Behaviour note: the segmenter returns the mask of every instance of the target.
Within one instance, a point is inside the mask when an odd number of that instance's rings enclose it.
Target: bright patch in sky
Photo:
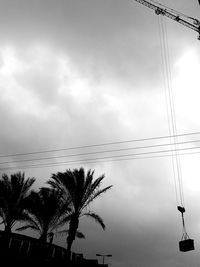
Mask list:
[[[17,113],[20,112],[30,112],[33,114],[38,114],[37,101],[32,93],[24,88],[16,81],[15,76],[16,75],[21,72],[24,72],[25,66],[22,60],[18,58],[16,54],[16,50],[12,47],[6,47],[0,49],[1,66],[0,71],[0,75],[1,85],[0,89],[1,93],[1,100],[7,103],[13,111]]]
[[[75,99],[77,103],[81,103],[89,101],[91,95],[89,89],[87,79],[81,78],[72,66],[66,56],[57,54],[54,50],[42,45],[28,48],[25,52],[12,46],[2,47],[0,50],[1,66],[0,70],[1,86],[0,90],[1,94],[1,99],[4,101],[17,113],[21,112],[35,116],[46,117],[57,108],[56,103],[56,98],[69,96]],[[48,100],[52,100],[50,104],[47,105]]]
[[[198,50],[194,48],[190,48],[186,50],[186,51],[177,62],[175,65],[176,76],[174,80],[175,103],[178,115],[182,125],[193,127],[193,129],[199,128],[199,122],[200,107],[199,103],[200,95],[200,81],[199,77],[200,61]]]
[[[176,72],[176,76],[174,78],[173,88],[175,100],[176,117],[177,121],[178,128],[177,129],[178,133],[189,132],[199,132],[200,126],[200,121],[199,117],[200,111],[200,107],[199,103],[200,99],[200,82],[199,75],[200,63],[200,59],[198,49],[194,47],[189,47],[191,48],[186,49],[184,53],[174,65],[174,71]],[[183,177],[183,185],[186,196],[186,206],[188,202],[193,201],[192,198],[198,197],[200,185],[199,170],[199,153],[192,155],[188,155],[181,156],[181,166]],[[188,146],[190,147],[194,146],[199,147],[200,143],[196,143]],[[198,150],[190,150],[187,152],[198,152]],[[198,135],[193,139],[198,140]],[[193,138],[188,138],[189,141]]]

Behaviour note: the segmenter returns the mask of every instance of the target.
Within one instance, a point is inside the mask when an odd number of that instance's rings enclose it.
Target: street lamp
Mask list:
[[[96,256],[99,256],[103,258],[103,263],[104,265],[104,261],[105,257],[112,257],[112,255],[110,254],[96,254]]]

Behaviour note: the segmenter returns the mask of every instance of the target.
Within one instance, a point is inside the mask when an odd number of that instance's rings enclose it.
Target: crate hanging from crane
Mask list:
[[[185,226],[184,215],[183,215],[185,211],[185,208],[180,206],[177,207],[180,212],[181,212],[183,227],[183,234],[181,240],[180,242],[179,240],[179,249],[181,252],[185,252],[190,251],[195,249],[194,246],[194,240],[192,239],[190,239],[189,235],[187,233]]]

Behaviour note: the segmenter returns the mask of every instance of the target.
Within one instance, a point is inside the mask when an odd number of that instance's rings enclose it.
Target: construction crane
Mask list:
[[[200,40],[200,21],[196,19],[185,15],[172,9],[165,6],[154,1],[153,2],[152,4],[151,2],[144,0],[134,0],[137,2],[149,8],[154,10],[157,15],[162,15],[167,17],[189,28],[197,32],[198,32],[198,40]]]
[[[191,29],[198,32],[198,40],[200,40],[200,21],[194,18],[188,16],[180,12],[175,11],[175,10],[157,2],[153,0],[145,1],[147,0],[134,0],[137,2],[155,11],[155,14],[165,16]],[[184,198],[183,194],[182,181],[181,168],[179,160],[179,155],[180,154],[176,153],[171,155],[176,157],[176,165],[178,185],[180,196],[179,202],[177,196],[177,208],[181,213],[183,229],[183,234],[180,242],[179,243],[179,249],[181,252],[185,252],[189,251],[194,250],[194,240],[190,238],[186,231],[184,216],[185,211],[184,204]],[[163,47],[163,62],[165,62],[165,66],[166,78],[168,80],[167,85],[167,91],[169,102],[169,107],[171,118],[172,131],[174,136],[176,135],[176,120],[174,110],[174,105],[170,79],[170,68],[168,60],[168,45],[164,44]],[[163,32],[163,41],[165,44],[166,40]],[[176,195],[178,196],[177,188],[175,184]],[[175,165],[173,162],[173,170],[175,171]],[[176,176],[174,171],[174,180]],[[178,205],[180,200],[181,205],[182,206]],[[175,151],[177,151],[176,146],[175,147]],[[200,0],[198,0],[198,1],[200,5]],[[176,142],[174,138],[174,143]],[[169,121],[170,123],[170,118]],[[175,183],[176,185],[176,180]]]

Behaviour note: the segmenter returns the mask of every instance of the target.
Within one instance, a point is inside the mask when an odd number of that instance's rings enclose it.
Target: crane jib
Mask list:
[[[188,19],[193,21],[193,23],[190,22],[185,19],[181,18],[181,14],[180,14],[174,10],[168,10],[166,6],[166,8],[161,7],[158,5],[156,5],[145,0],[134,0],[137,2],[153,10],[154,10],[157,15],[162,15],[167,17],[189,28],[199,33],[198,39],[200,40],[200,21],[196,19],[189,17],[187,17]],[[198,0],[199,2],[200,4],[200,0]]]

